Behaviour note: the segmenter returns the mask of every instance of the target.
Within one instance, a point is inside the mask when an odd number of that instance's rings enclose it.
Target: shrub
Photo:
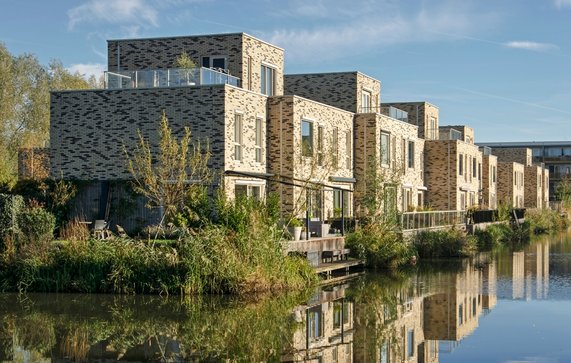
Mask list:
[[[411,262],[415,257],[415,252],[411,245],[403,240],[402,236],[397,232],[392,223],[372,222],[346,236],[346,246],[351,249],[351,254],[360,259],[364,259],[367,266],[375,268],[394,270]]]
[[[431,258],[466,257],[474,255],[477,250],[477,241],[476,237],[466,234],[460,230],[453,228],[446,230],[422,231],[414,236],[413,243],[420,257]]]
[[[23,207],[24,205],[24,201],[22,197],[18,195],[14,195],[0,194],[0,243],[4,238],[4,236],[13,235],[17,234],[19,230],[18,227],[18,215]]]
[[[536,234],[551,232],[555,231],[562,230],[567,226],[568,220],[562,217],[557,211],[544,209],[527,209],[525,216],[525,220],[529,222],[531,231]]]
[[[43,255],[47,248],[47,245],[52,241],[56,220],[54,215],[42,208],[37,207],[25,209],[18,215],[18,223],[20,230],[18,237],[18,250],[21,252],[30,252],[28,253]]]
[[[85,223],[81,223],[77,218],[68,222],[62,227],[60,229],[59,234],[61,239],[72,241],[87,241],[90,237],[90,232],[88,227]]]

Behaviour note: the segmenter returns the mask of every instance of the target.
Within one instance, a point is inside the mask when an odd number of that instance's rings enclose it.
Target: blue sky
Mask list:
[[[382,101],[428,101],[440,107],[440,124],[467,124],[475,128],[476,141],[524,141],[571,140],[571,0],[324,0],[19,0],[4,2],[0,18],[0,39],[13,54],[34,53],[44,65],[54,58],[60,59],[66,67],[88,74],[105,71],[107,39],[221,33],[242,31],[283,47],[286,52],[286,73],[323,72],[357,70],[382,80]]]

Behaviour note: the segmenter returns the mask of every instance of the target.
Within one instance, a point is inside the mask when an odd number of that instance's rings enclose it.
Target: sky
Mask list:
[[[106,68],[107,39],[244,32],[284,48],[286,53],[285,73],[307,73],[345,71],[359,71],[382,81],[382,102],[427,101],[439,107],[441,125],[465,124],[474,128],[476,142],[522,141],[571,141],[571,0],[266,0],[1,0],[0,39],[13,55],[32,53],[44,64],[59,58],[68,69],[87,75],[100,75]]]

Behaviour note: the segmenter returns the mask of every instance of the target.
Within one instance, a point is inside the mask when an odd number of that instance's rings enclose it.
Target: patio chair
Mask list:
[[[93,234],[96,239],[100,239],[102,240],[106,239],[111,236],[110,235],[109,224],[107,221],[103,220],[95,220],[94,225]]]

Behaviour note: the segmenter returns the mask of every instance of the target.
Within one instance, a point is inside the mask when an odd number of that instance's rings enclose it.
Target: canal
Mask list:
[[[482,255],[472,260],[443,261],[420,264],[416,270],[389,277],[383,274],[369,273],[345,283],[294,294],[247,298],[127,296],[55,294],[0,294],[0,362],[151,361],[177,362],[198,361],[288,361],[345,362],[571,362],[571,234],[541,237],[519,252],[506,250]]]

